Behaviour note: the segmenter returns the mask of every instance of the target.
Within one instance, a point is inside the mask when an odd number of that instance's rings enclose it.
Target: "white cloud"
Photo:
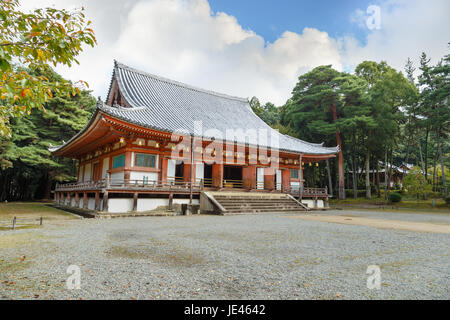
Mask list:
[[[57,7],[86,6],[87,16],[92,20],[99,44],[94,48],[87,48],[79,58],[81,65],[70,68],[58,67],[56,71],[73,80],[83,79],[89,82],[96,95],[105,96],[109,83],[114,59],[139,69],[208,89],[244,97],[258,96],[262,101],[271,101],[279,105],[283,104],[290,95],[299,75],[319,65],[330,64],[340,70],[347,69],[364,60],[386,60],[395,67],[401,69],[408,56],[415,58],[424,50],[437,59],[447,53],[447,43],[450,39],[450,30],[446,15],[450,10],[448,0],[435,0],[431,3],[418,0],[386,0],[381,6],[381,30],[370,31],[365,46],[352,37],[334,39],[326,33],[313,28],[306,28],[300,32],[286,31],[273,43],[267,43],[261,36],[250,30],[245,30],[234,17],[224,13],[212,13],[207,0],[133,0],[127,1],[89,0],[26,0],[22,3],[26,8],[43,6],[55,3]],[[366,25],[363,20],[365,7],[353,13],[352,20],[362,26]]]
[[[418,68],[420,54],[425,51],[434,64],[449,52],[448,47],[450,40],[450,23],[448,17],[450,10],[450,2],[446,0],[425,1],[421,0],[388,0],[381,3],[381,29],[369,32],[364,46],[352,37],[340,38],[342,59],[345,65],[353,67],[364,60],[384,61],[399,70],[403,70],[406,61],[409,56]],[[350,19],[360,26],[366,28],[365,21],[365,10],[357,9]]]

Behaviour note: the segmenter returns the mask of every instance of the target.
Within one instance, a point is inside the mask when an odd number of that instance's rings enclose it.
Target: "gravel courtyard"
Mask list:
[[[231,216],[193,216],[122,218],[105,220],[81,219],[50,222],[39,229],[0,232],[0,299],[450,299],[450,234],[414,232],[298,219],[296,214],[274,214]],[[317,214],[358,216],[376,219],[389,219],[450,225],[450,214],[384,213],[357,211],[328,211]],[[71,265],[78,265],[81,271],[81,290],[68,290],[66,286],[67,268]],[[381,289],[368,289],[366,269],[370,265],[378,265],[381,269]]]

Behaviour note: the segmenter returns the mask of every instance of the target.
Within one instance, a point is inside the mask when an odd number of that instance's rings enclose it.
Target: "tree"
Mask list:
[[[415,165],[410,171],[407,176],[403,180],[403,186],[406,191],[410,194],[415,196],[419,202],[420,197],[424,195],[432,189],[423,175],[421,169]]]
[[[8,125],[11,118],[29,115],[33,109],[41,109],[45,111],[44,104],[52,99],[54,95],[75,94],[81,90],[68,81],[52,81],[43,75],[48,71],[50,65],[63,64],[69,66],[78,62],[75,57],[81,52],[83,43],[94,47],[96,41],[93,30],[89,26],[91,22],[85,18],[84,9],[70,11],[51,8],[37,9],[29,13],[25,13],[18,10],[19,0],[0,0],[0,136],[11,136],[11,131]]]
[[[85,126],[96,104],[96,99],[87,91],[83,90],[76,96],[57,95],[45,104],[46,112],[34,112],[27,117],[13,118],[11,122],[12,138],[0,137],[0,148],[2,167],[0,174],[0,200],[25,200],[37,198],[49,198],[52,185],[57,181],[75,181],[74,162],[70,159],[66,159],[58,157],[53,157],[48,149],[52,145],[59,145],[64,141],[68,140]],[[51,70],[42,75],[54,82],[65,80]],[[28,70],[27,72],[36,76],[40,76]]]
[[[369,163],[370,155],[375,153],[376,163],[381,156],[380,151],[384,149],[385,169],[387,169],[387,160],[388,154],[392,157],[394,147],[401,138],[400,133],[400,125],[405,122],[405,116],[402,111],[414,98],[417,94],[416,87],[405,78],[402,73],[397,71],[391,67],[385,62],[378,63],[370,61],[363,61],[355,70],[356,74],[366,80],[369,86],[368,92],[369,98],[370,111],[369,115],[375,120],[376,126],[372,127],[368,132],[368,138],[366,142],[366,195],[370,198]],[[387,197],[388,189],[390,185],[385,182],[385,197]]]
[[[284,108],[282,119],[283,125],[289,125],[296,130],[302,138],[318,142],[324,141],[328,143],[332,143],[331,135],[334,135],[340,150],[338,162],[338,187],[340,200],[345,198],[344,185],[344,146],[343,139],[346,133],[351,136],[357,126],[371,126],[375,124],[366,114],[366,99],[367,83],[362,79],[356,76],[336,71],[330,66],[320,66],[301,76],[293,91],[293,95]]]

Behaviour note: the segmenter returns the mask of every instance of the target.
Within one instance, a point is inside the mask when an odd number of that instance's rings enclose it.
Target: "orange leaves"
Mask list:
[[[27,89],[23,89],[20,93],[20,94],[24,99],[27,95],[32,96],[32,93],[30,89],[26,88]]]

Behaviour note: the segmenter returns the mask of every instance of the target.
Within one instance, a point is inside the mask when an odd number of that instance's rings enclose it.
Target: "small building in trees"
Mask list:
[[[99,99],[96,109],[87,125],[66,143],[51,150],[54,155],[72,158],[78,160],[77,182],[56,185],[54,200],[61,204],[105,212],[151,211],[159,207],[170,208],[177,204],[200,205],[201,211],[212,211],[222,213],[244,211],[256,212],[274,210],[304,210],[304,206],[291,196],[297,197],[310,206],[323,206],[323,201],[328,199],[327,189],[311,188],[303,185],[303,165],[314,164],[333,157],[339,152],[338,147],[326,147],[321,144],[309,143],[280,133],[269,126],[252,112],[248,100],[198,88],[154,75],[115,62],[109,90],[105,103]]]

